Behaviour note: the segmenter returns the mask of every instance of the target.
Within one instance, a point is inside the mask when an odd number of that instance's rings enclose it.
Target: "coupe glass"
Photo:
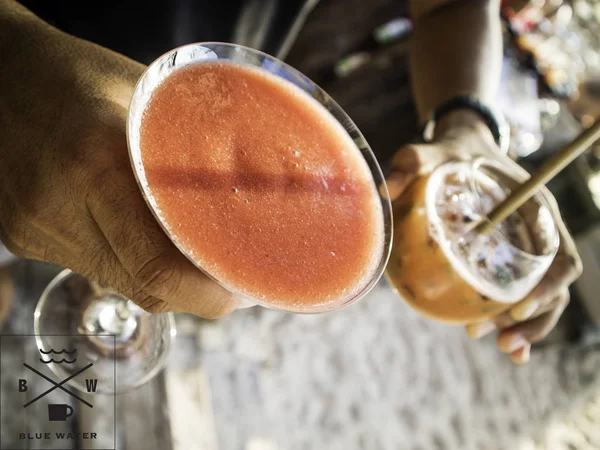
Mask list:
[[[222,43],[199,43],[183,46],[168,52],[159,58],[149,66],[138,82],[130,107],[127,129],[129,152],[134,171],[143,196],[159,224],[172,241],[187,258],[208,276],[225,288],[246,299],[249,303],[299,313],[319,313],[338,309],[359,300],[373,288],[383,273],[390,253],[392,237],[392,214],[383,175],[374,154],[359,130],[349,117],[331,97],[300,72],[279,60],[262,52],[238,45]],[[343,127],[360,151],[370,170],[374,185],[380,188],[380,198],[384,227],[384,241],[383,250],[372,277],[360,291],[343,301],[308,307],[295,305],[275,306],[260,298],[249,298],[217,278],[199,264],[179,242],[170,233],[167,225],[158,213],[159,208],[150,190],[143,163],[140,145],[140,130],[144,111],[155,89],[172,73],[186,66],[207,62],[228,62],[262,69],[294,85],[319,102],[329,113]]]
[[[173,314],[148,314],[129,300],[104,289],[83,277],[69,270],[64,270],[44,290],[34,313],[34,330],[41,360],[57,375],[63,379],[84,370],[67,382],[82,392],[89,390],[83,379],[98,379],[96,393],[107,394],[124,393],[142,385],[155,376],[163,368],[175,331]]]

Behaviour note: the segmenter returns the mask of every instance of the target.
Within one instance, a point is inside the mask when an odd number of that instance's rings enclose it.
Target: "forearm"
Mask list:
[[[39,27],[39,20],[25,8],[21,5],[11,0],[0,0],[0,55],[2,59],[2,67],[0,71],[0,180],[8,179],[8,174],[13,168],[13,161],[20,157],[19,152],[14,150],[23,148],[23,142],[29,139],[22,133],[17,133],[21,128],[23,120],[29,110],[33,109],[35,104],[29,94],[32,89],[26,82],[28,77],[39,72],[39,68],[33,64],[34,60],[30,55],[38,42],[37,31],[32,31]],[[4,202],[7,193],[2,191],[2,186],[0,182],[0,217],[6,217],[8,205]]]
[[[27,44],[31,45],[36,43],[31,41],[34,37],[31,32],[38,32],[45,28],[50,29],[51,27],[36,16],[26,8],[17,2],[12,0],[0,0],[0,50],[4,60],[7,61],[4,55],[13,53]]]
[[[13,0],[0,0],[0,22],[7,18],[11,16],[26,15],[31,14],[31,12],[17,2]]]
[[[0,72],[0,131],[3,118],[15,118],[14,114],[2,115],[2,110],[10,109],[20,113],[26,121],[34,108],[40,110],[40,115],[46,117],[43,109],[62,104],[66,95],[88,97],[92,100],[102,102],[104,98],[119,99],[119,105],[105,105],[109,111],[118,106],[122,115],[118,124],[106,123],[107,126],[122,128],[123,121],[136,80],[144,70],[144,66],[122,55],[65,33],[47,23],[14,0],[0,0],[0,54],[4,60]]]
[[[36,118],[35,125],[47,131],[49,140],[50,130],[56,130],[58,123],[51,123],[52,117],[48,103],[60,104],[59,99],[65,92],[64,87],[56,88],[50,75],[55,71],[56,57],[54,37],[58,32],[17,2],[9,0],[0,0],[0,53],[3,62],[0,71],[0,178],[8,179],[8,172],[14,171],[23,151],[37,145],[42,145],[42,142],[35,142],[30,133],[24,133],[25,126]],[[0,199],[0,214],[8,206]],[[5,197],[5,193],[0,189],[0,197]]]
[[[415,30],[411,45],[411,73],[414,96],[420,120],[425,121],[431,112],[442,102],[460,94],[473,94],[485,102],[492,103],[495,97],[500,78],[502,58],[502,41],[499,12],[499,0],[469,0],[433,1],[413,0],[412,10],[415,23]]]
[[[40,69],[46,60],[52,60],[53,48],[53,41],[52,36],[59,32],[40,19],[27,9],[15,1],[9,0],[0,0],[0,55],[2,59],[2,68],[0,72],[0,108],[19,107],[14,103],[17,94],[24,95],[32,88],[31,78],[42,76],[52,68],[47,67],[42,72]]]

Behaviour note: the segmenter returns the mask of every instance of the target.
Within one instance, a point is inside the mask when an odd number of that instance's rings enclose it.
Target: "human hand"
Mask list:
[[[497,342],[498,348],[509,355],[514,362],[523,363],[529,360],[531,345],[543,339],[555,326],[569,301],[568,286],[579,277],[581,270],[581,262],[573,241],[562,220],[556,202],[546,190],[546,197],[549,203],[560,233],[560,248],[550,268],[542,280],[527,297],[489,321],[465,326],[467,334],[473,338],[479,338],[495,330],[499,331]],[[489,156],[500,160],[526,175],[525,171],[508,157],[501,155],[486,125],[473,113],[466,111],[459,111],[449,115],[444,123],[438,125],[439,133],[433,143],[407,146],[399,150],[394,158],[392,171],[386,180],[391,201],[398,198],[417,177],[428,174],[437,166],[451,159],[471,160],[477,156]]]
[[[17,256],[52,262],[71,269],[125,296],[149,312],[176,311],[189,312],[207,318],[215,318],[233,311],[239,304],[237,299],[202,273],[175,248],[151,214],[138,189],[129,160],[125,130],[129,103],[137,80],[144,70],[143,66],[123,56],[98,46],[62,33],[46,24],[15,2],[2,2],[0,6],[0,51],[4,61],[0,76],[0,240]]]

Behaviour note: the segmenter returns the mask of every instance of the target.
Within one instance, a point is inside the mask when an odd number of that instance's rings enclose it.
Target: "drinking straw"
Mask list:
[[[597,119],[590,127],[586,129],[576,138],[557,153],[547,162],[535,172],[531,176],[526,182],[520,185],[508,195],[508,197],[494,208],[490,213],[473,227],[472,230],[482,234],[486,234],[493,229],[521,206],[528,200],[538,191],[540,187],[546,184],[576,158],[594,144],[600,137],[600,119]]]

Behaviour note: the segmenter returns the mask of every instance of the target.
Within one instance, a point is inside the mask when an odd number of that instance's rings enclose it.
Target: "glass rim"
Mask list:
[[[425,188],[425,205],[428,223],[434,229],[429,232],[438,234],[437,240],[446,257],[459,276],[475,290],[500,303],[513,304],[521,300],[527,292],[517,295],[517,291],[504,291],[506,295],[500,294],[495,284],[475,273],[471,270],[465,260],[455,254],[455,247],[469,234],[469,229],[460,231],[453,235],[447,236],[443,224],[443,220],[439,214],[435,197],[440,188],[444,186],[446,176],[457,174],[464,175],[464,181],[461,180],[462,192],[472,193],[473,187],[471,183],[475,167],[481,166],[482,162],[488,163],[501,174],[518,183],[527,178],[527,172],[487,156],[478,156],[471,159],[460,158],[448,161],[436,167],[432,172]],[[497,242],[505,243],[510,253],[537,266],[537,271],[533,279],[538,280],[529,288],[528,292],[537,284],[543,275],[551,265],[560,245],[560,238],[555,216],[546,199],[542,198],[540,204],[540,208],[547,208],[548,218],[552,223],[548,232],[542,231],[545,236],[544,240],[550,248],[550,252],[542,255],[538,255],[526,252],[512,244],[505,235],[494,229],[489,232],[486,237]],[[480,217],[481,213],[477,212],[476,216]]]
[[[120,395],[125,394],[142,386],[156,376],[165,366],[171,346],[176,334],[176,327],[173,312],[163,313],[167,320],[168,325],[169,339],[166,350],[162,353],[154,366],[141,378],[135,383],[122,390],[116,387],[114,392],[109,390],[104,392],[100,390],[96,393],[103,395]],[[69,269],[64,269],[52,279],[44,289],[36,305],[34,312],[34,333],[37,349],[43,349],[43,343],[42,338],[49,335],[40,334],[40,319],[42,315],[41,311],[44,307],[51,291],[63,281],[70,276],[78,276],[84,278],[87,282],[91,283],[91,281],[79,274]],[[73,378],[66,383],[82,392],[87,392],[85,387]],[[62,369],[54,362],[47,364],[53,373],[58,375],[62,375]],[[73,334],[66,334],[60,335],[54,334],[51,336],[62,336],[67,337],[75,335]],[[117,380],[115,379],[115,386],[117,386]],[[116,294],[125,299],[126,297]],[[112,334],[103,334],[109,336]],[[85,334],[80,335],[85,337]]]
[[[512,243],[504,233],[496,227],[489,231],[495,238],[501,241],[511,249],[515,253],[525,258],[536,261],[543,261],[556,256],[560,243],[560,235],[553,211],[542,190],[539,190],[526,201],[534,201],[547,210],[551,219],[552,235],[547,237],[548,245],[548,253],[536,254],[528,252],[518,247]],[[475,195],[477,203],[480,204],[481,196],[476,186],[475,175],[484,166],[492,167],[511,179],[520,184],[524,182],[527,178],[525,170],[522,172],[515,167],[510,166],[494,159],[481,156],[471,162],[471,169],[469,175],[469,181],[471,192]],[[487,216],[482,214],[480,220],[489,223]],[[507,217],[503,222],[509,218]]]
[[[186,44],[167,51],[153,61],[140,76],[135,86],[128,110],[126,133],[128,152],[135,179],[147,206],[163,231],[179,251],[185,257],[206,276],[228,291],[252,303],[270,309],[301,314],[317,314],[339,310],[361,299],[371,291],[383,275],[392,250],[393,230],[392,208],[386,183],[380,166],[370,146],[354,122],[332,97],[300,71],[275,57],[264,52],[238,44],[213,41]],[[360,290],[342,302],[330,301],[313,306],[297,307],[291,304],[277,303],[255,298],[242,292],[216,277],[195,260],[172,235],[167,225],[158,212],[158,207],[153,203],[152,194],[142,178],[145,171],[144,166],[134,153],[141,154],[141,150],[133,148],[132,141],[132,112],[140,88],[151,71],[161,64],[167,61],[169,56],[194,47],[202,47],[212,51],[215,46],[242,51],[249,55],[271,61],[302,82],[302,86],[297,85],[274,71],[257,64],[246,56],[239,60],[234,61],[218,56],[212,59],[200,58],[185,65],[200,64],[206,61],[217,61],[262,68],[271,74],[291,83],[312,97],[327,110],[333,120],[341,125],[357,148],[368,167],[382,209],[383,241],[380,260],[377,264],[372,276]],[[349,125],[344,125],[332,112],[329,106],[334,107],[336,115],[341,115]],[[349,133],[348,126],[352,127],[352,132],[357,134],[361,144]],[[319,97],[312,96],[308,89],[314,90]],[[160,81],[152,89],[158,86]]]

